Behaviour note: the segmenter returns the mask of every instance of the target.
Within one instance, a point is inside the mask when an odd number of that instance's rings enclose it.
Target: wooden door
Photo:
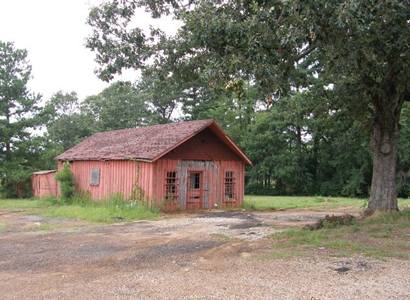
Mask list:
[[[189,171],[188,173],[189,175],[187,185],[188,183],[187,192],[187,197],[186,208],[189,209],[199,209],[203,208],[203,172],[197,171]]]

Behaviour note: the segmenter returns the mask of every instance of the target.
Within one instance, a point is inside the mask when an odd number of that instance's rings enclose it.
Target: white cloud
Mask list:
[[[86,23],[89,8],[101,2],[97,0],[38,0],[34,1],[26,0],[1,0],[0,5],[0,40],[14,42],[17,48],[27,48],[30,62],[33,68],[30,86],[33,91],[42,94],[46,100],[58,90],[68,91],[76,91],[81,98],[97,93],[108,85],[104,82],[98,79],[94,72],[96,65],[94,61],[94,54],[85,47],[85,40],[91,30]],[[170,19],[152,20],[150,15],[141,9],[136,16],[135,24],[147,28],[152,24],[160,27],[168,33],[174,33],[178,27],[178,23]],[[137,78],[137,74],[133,72],[126,72],[121,79],[133,80]]]

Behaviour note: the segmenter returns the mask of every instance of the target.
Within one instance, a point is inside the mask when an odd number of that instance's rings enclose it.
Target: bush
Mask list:
[[[69,163],[65,162],[63,166],[63,169],[58,172],[55,177],[57,181],[59,181],[60,185],[62,200],[66,202],[71,200],[71,199],[74,195],[75,190],[73,176]]]

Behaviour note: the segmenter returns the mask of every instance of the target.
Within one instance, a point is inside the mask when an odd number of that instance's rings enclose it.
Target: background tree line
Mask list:
[[[54,168],[53,157],[95,132],[182,120],[214,118],[246,152],[255,164],[247,172],[247,193],[263,194],[332,195],[367,197],[370,192],[374,153],[370,147],[376,122],[383,119],[382,113],[391,111],[393,103],[399,110],[399,118],[388,115],[387,120],[399,121],[400,133],[397,152],[396,184],[399,196],[410,196],[410,108],[407,100],[409,52],[404,48],[409,38],[408,31],[409,7],[400,2],[360,1],[356,3],[343,1],[226,1],[139,1],[109,1],[91,10],[88,22],[93,29],[86,46],[96,53],[97,74],[102,80],[111,81],[125,69],[141,70],[141,77],[135,82],[115,82],[99,94],[79,100],[75,92],[68,93],[58,92],[43,105],[39,105],[39,98],[25,90],[30,68],[25,60],[26,52],[14,48],[12,44],[1,43],[2,67],[12,63],[23,64],[25,68],[1,73],[1,176],[2,188],[9,193],[16,193],[18,186],[27,181],[32,170]],[[155,16],[171,15],[184,24],[175,36],[169,36],[155,27],[149,33],[129,26],[137,8],[143,6]],[[380,96],[387,99],[381,111],[378,107]],[[384,128],[386,137],[392,133]],[[12,79],[7,72],[16,73]],[[3,85],[8,80],[15,83]],[[10,110],[16,115],[10,118]]]

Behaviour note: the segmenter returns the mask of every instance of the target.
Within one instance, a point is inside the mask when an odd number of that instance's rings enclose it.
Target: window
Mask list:
[[[91,170],[91,176],[90,185],[97,186],[99,185],[100,181],[100,169],[96,168],[95,168]]]
[[[165,199],[171,201],[175,200],[178,198],[177,195],[177,178],[176,173],[175,171],[171,171],[166,173],[165,195]]]
[[[225,200],[230,200],[234,199],[234,172],[232,171],[226,171],[225,174],[224,186],[225,188]]]
[[[200,172],[190,173],[190,185],[191,189],[200,189],[200,175],[202,174],[198,173]]]

